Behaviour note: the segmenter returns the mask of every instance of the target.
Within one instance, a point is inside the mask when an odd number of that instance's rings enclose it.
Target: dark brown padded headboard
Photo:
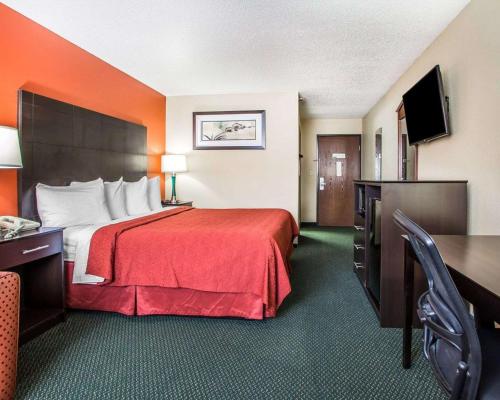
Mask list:
[[[101,177],[105,180],[116,180],[122,176],[126,180],[136,180],[147,174],[147,160],[146,127],[32,93],[19,90],[19,110],[18,121],[21,140],[23,167],[18,174],[19,216],[34,220],[39,220],[36,208],[35,185],[40,182],[51,185],[66,185],[73,181],[87,181]]]

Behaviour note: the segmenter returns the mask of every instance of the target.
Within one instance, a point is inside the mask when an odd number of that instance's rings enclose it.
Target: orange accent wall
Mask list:
[[[148,162],[148,169],[150,177],[160,175],[162,183],[162,194],[164,189],[164,176],[160,172],[160,155],[165,153],[165,124],[166,102],[165,96],[154,90],[38,24],[0,3],[0,125],[17,126],[17,91],[21,88],[43,95],[147,126]],[[12,170],[0,170],[0,215],[17,215],[17,172]],[[118,42],[117,46],[124,45]]]

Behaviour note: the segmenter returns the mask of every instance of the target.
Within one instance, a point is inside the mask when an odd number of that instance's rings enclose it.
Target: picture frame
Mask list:
[[[250,111],[231,111],[209,112],[193,112],[193,149],[198,150],[231,150],[235,149],[246,150],[261,150],[265,149],[266,143],[266,135],[265,110],[254,110]]]

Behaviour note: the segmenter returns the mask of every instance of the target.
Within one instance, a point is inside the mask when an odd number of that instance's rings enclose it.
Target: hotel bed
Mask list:
[[[252,319],[275,316],[278,308],[284,299],[291,292],[288,258],[292,249],[292,239],[297,233],[297,227],[290,214],[284,210],[258,209],[238,209],[210,210],[179,207],[104,226],[92,233],[93,229],[88,227],[70,227],[64,231],[67,283],[67,305],[72,308],[114,311],[129,315],[165,314],[242,317]],[[78,255],[81,247],[84,253],[89,249],[85,275],[76,261],[86,259]],[[86,245],[91,235],[90,248]]]
[[[190,207],[162,208],[93,225],[69,223],[64,231],[66,302],[69,308],[108,311],[131,315],[169,314],[258,319],[275,316],[280,305],[291,290],[289,276],[290,268],[288,260],[292,250],[292,241],[298,234],[297,225],[289,212],[281,209],[198,209]],[[75,181],[88,181],[100,177],[109,181],[123,178],[131,182],[146,175],[147,165],[145,127],[27,92],[21,91],[19,95],[21,143],[25,167],[20,176],[20,214],[27,219],[39,219],[44,205],[37,196],[39,183],[61,187]],[[78,206],[84,208],[89,205],[80,200]]]

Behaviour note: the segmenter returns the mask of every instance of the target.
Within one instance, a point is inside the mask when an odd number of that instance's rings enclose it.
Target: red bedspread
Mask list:
[[[273,209],[196,209],[188,207],[180,207],[149,216],[104,227],[94,233],[91,243],[87,272],[105,278],[107,285],[120,286],[151,286],[173,288],[187,288],[201,291],[227,293],[250,293],[260,296],[267,317],[275,316],[278,307],[291,290],[287,260],[292,248],[292,238],[298,234],[298,228],[291,214],[285,210]]]

